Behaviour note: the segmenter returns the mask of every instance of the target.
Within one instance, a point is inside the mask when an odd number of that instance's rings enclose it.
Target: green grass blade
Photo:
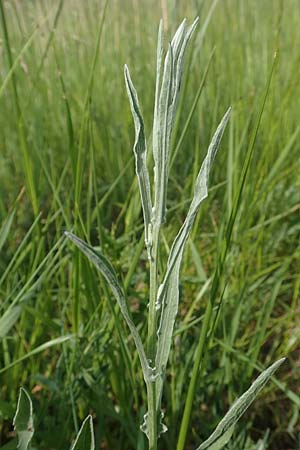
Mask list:
[[[22,309],[20,306],[16,306],[7,310],[0,319],[0,339],[4,338],[6,336],[17,321],[19,319]]]
[[[26,450],[30,448],[30,443],[32,439],[34,433],[33,418],[33,411],[32,402],[28,394],[25,389],[21,388],[20,391],[18,400],[16,413],[13,421],[14,429],[17,433],[18,439],[18,450]]]
[[[38,204],[36,188],[34,181],[32,163],[29,150],[27,143],[24,126],[24,122],[18,94],[17,85],[15,74],[15,68],[13,60],[9,35],[6,20],[5,9],[2,0],[0,3],[0,14],[4,37],[4,41],[9,67],[9,71],[7,80],[11,79],[16,116],[18,134],[20,146],[23,154],[24,161],[26,182],[27,184],[31,199],[33,210],[36,216],[38,213]],[[34,32],[28,40],[29,45],[24,47],[24,51],[28,48],[32,41],[35,34]],[[2,88],[2,93],[6,84]]]
[[[12,308],[26,299],[26,297],[30,291],[34,290],[40,284],[43,279],[49,272],[53,267],[59,257],[60,253],[63,251],[64,245],[63,237],[61,237],[43,259],[27,280],[23,286],[14,298],[12,302],[10,303],[8,308]],[[40,222],[36,220],[30,229],[33,230],[35,225],[36,225]],[[6,277],[7,275],[7,271],[5,271]]]
[[[75,183],[75,196],[76,210],[75,221],[77,226],[77,220],[80,215],[78,208],[80,204],[82,187],[83,164],[84,148],[86,143],[88,126],[88,122],[90,119],[89,110],[92,94],[94,82],[94,78],[97,64],[99,57],[102,35],[106,14],[108,4],[108,0],[106,0],[103,6],[102,14],[99,23],[96,42],[91,66],[88,81],[84,102],[81,119],[79,137],[78,148],[76,156],[76,161],[75,168],[76,166]]]
[[[40,216],[42,215],[38,215],[35,219],[33,223],[30,227],[14,254],[11,260],[8,264],[5,270],[0,279],[0,288],[11,272],[12,268],[18,265],[18,259],[24,250],[25,247],[29,245],[28,242],[30,237],[32,237],[33,232],[35,228],[39,227]]]
[[[0,374],[6,371],[27,359],[31,358],[31,357],[44,351],[54,346],[59,345],[73,338],[73,335],[65,335],[67,336],[62,336],[51,340],[35,348],[21,357],[15,360],[11,363],[0,369]]]
[[[8,215],[5,220],[4,220],[0,229],[0,253],[1,251],[3,246],[10,232],[11,227],[13,222],[16,210],[15,207]]]
[[[36,83],[39,78],[41,73],[50,48],[57,28],[58,22],[62,12],[64,4],[64,0],[60,0],[58,4],[54,19],[48,38],[40,63],[35,76],[35,80],[33,84],[35,88]]]
[[[0,98],[1,98],[10,80],[12,80],[14,92],[17,93],[17,90],[15,76],[15,72],[24,55],[30,48],[36,36],[40,30],[43,24],[47,21],[49,17],[52,12],[52,8],[39,24],[37,24],[33,31],[20,51],[15,59],[13,61],[11,51],[9,45],[8,35],[8,31],[4,25],[6,23],[5,20],[4,10],[1,9],[3,29],[4,30],[5,38],[7,41],[6,47],[7,46],[6,50],[8,54],[9,64],[10,65],[9,70],[5,77],[1,83],[0,90]],[[19,105],[17,97],[19,95],[15,94],[17,101],[17,105]],[[19,106],[16,107],[19,109]],[[1,4],[0,8],[2,8]]]
[[[220,422],[210,437],[197,448],[197,450],[217,450],[222,448],[227,444],[231,437],[235,425],[254,400],[256,397],[279,367],[286,359],[282,358],[263,371],[250,387],[232,406],[224,417]]]

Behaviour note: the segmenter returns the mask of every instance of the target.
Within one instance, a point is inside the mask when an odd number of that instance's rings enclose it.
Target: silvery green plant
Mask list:
[[[144,417],[144,422],[141,426],[149,441],[149,450],[157,450],[157,442],[160,435],[166,428],[162,421],[163,417],[161,407],[164,380],[171,346],[175,320],[178,310],[180,268],[186,244],[200,206],[208,194],[209,173],[230,115],[230,108],[226,112],[213,136],[206,155],[198,174],[194,189],[194,195],[185,220],[173,242],[161,284],[158,283],[158,260],[161,228],[166,219],[166,201],[168,181],[171,139],[179,96],[186,50],[198,22],[198,17],[189,27],[185,19],[177,29],[164,57],[162,23],[161,21],[158,36],[155,97],[152,146],[154,165],[154,185],[152,190],[147,164],[147,145],[144,122],[136,90],[131,79],[128,67],[124,68],[125,82],[135,129],[135,140],[133,148],[144,221],[145,246],[148,254],[150,274],[148,328],[147,343],[143,342],[130,313],[123,288],[112,265],[101,251],[97,250],[71,233],[66,233],[67,237],[83,252],[105,278],[131,332],[139,358],[147,391],[148,410]],[[231,437],[235,424],[282,362],[283,358],[265,370],[245,393],[233,405],[212,434],[197,450],[217,450],[223,448]]]
[[[15,416],[13,421],[14,429],[17,435],[18,441],[18,450],[30,450],[31,446],[31,442],[34,434],[33,413],[33,408],[31,398],[25,389],[21,387],[20,391]],[[95,450],[95,445],[94,438],[92,417],[88,416],[83,423],[71,448],[71,450]]]

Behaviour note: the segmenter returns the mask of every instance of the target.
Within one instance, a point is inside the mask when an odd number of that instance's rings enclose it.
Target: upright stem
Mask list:
[[[150,255],[150,282],[149,305],[148,335],[148,351],[149,359],[151,359],[151,365],[153,365],[155,361],[156,341],[157,323],[156,310],[156,306],[158,283],[158,256],[159,234],[159,229],[160,227],[155,223],[153,228],[152,243],[152,247]]]
[[[150,361],[150,364],[153,368],[155,364],[156,349],[157,317],[156,305],[158,284],[158,258],[159,236],[159,232],[160,228],[158,224],[154,223],[152,238],[152,245],[150,261],[150,283],[149,304],[148,337],[148,353]],[[158,430],[157,432],[158,424],[158,415],[156,397],[156,381],[152,380],[147,382],[148,412],[148,424],[149,446],[149,450],[157,450]]]
[[[147,389],[148,411],[148,434],[149,446],[149,450],[157,450],[157,442],[158,438],[157,427],[157,419],[156,396],[156,388],[155,390],[156,385],[155,381],[151,382],[151,381],[147,383]]]

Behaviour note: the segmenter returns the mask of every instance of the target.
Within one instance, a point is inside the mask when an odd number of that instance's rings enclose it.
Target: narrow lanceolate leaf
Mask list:
[[[152,210],[151,191],[148,171],[147,166],[147,148],[145,135],[143,118],[140,109],[137,93],[132,83],[128,67],[125,64],[124,72],[126,87],[135,127],[135,141],[133,149],[135,157],[136,169],[139,185],[142,204],[145,228],[145,242],[148,249],[151,244],[151,233],[150,226],[151,228]]]
[[[157,51],[156,70],[156,75],[155,98],[154,110],[153,133],[153,151],[155,162],[157,162],[157,153],[159,138],[158,115],[159,98],[160,90],[161,71],[162,67],[163,47],[163,22],[164,21],[160,20],[158,35]]]
[[[224,116],[214,135],[198,175],[195,186],[193,198],[185,221],[175,239],[172,246],[168,260],[167,268],[163,282],[159,288],[157,300],[157,308],[161,310],[160,324],[158,331],[158,343],[155,367],[162,377],[158,381],[159,389],[157,389],[158,401],[160,396],[165,368],[168,360],[175,320],[178,310],[179,289],[178,289],[180,268],[183,255],[187,240],[193,225],[196,215],[201,204],[208,194],[208,190],[209,172],[217,151],[230,114],[230,108]]]
[[[194,32],[199,21],[198,16],[194,21],[191,26],[187,28],[185,19],[182,24],[183,30],[183,38],[179,35],[175,34],[171,44],[173,49],[174,61],[174,82],[172,96],[172,128],[175,117],[176,109],[179,97],[179,93],[181,84],[182,77],[184,64],[184,59],[186,51],[187,46]]]
[[[112,292],[120,308],[124,318],[131,332],[138,352],[144,375],[146,381],[152,375],[152,371],[148,363],[140,336],[131,318],[126,301],[125,295],[118,281],[114,268],[108,260],[102,253],[83,241],[72,233],[66,232],[65,235],[80,249],[103,276],[109,285]]]
[[[93,425],[92,417],[88,416],[84,421],[79,431],[75,441],[71,449],[72,450],[94,450],[95,448],[94,436]]]
[[[26,450],[30,448],[30,442],[32,438],[34,433],[33,418],[33,412],[32,403],[30,397],[24,388],[20,389],[16,413],[13,422],[15,432],[16,431],[18,438],[18,449],[22,450]]]
[[[198,22],[198,17],[191,26],[187,28],[187,22],[185,18],[177,30],[168,49],[165,59],[161,86],[159,96],[158,91],[160,83],[162,44],[160,32],[158,42],[157,65],[156,94],[155,101],[153,136],[154,173],[155,189],[155,196],[154,215],[153,219],[158,227],[164,222],[166,211],[166,200],[169,160],[171,138],[175,117],[179,95],[184,63],[184,58],[187,46]]]
[[[233,432],[234,426],[254,400],[258,394],[263,388],[281,364],[285,361],[285,357],[276,362],[260,374],[260,375],[253,383],[250,387],[232,406],[216,428],[210,437],[197,448],[197,450],[218,450],[223,448],[229,441]]]
[[[158,149],[154,153],[155,199],[154,221],[159,225],[165,221],[166,209],[166,200],[168,177],[168,170],[169,148],[170,143],[169,138],[171,131],[170,129],[172,120],[171,108],[172,100],[172,89],[174,73],[173,72],[173,50],[171,44],[169,46],[165,60],[161,89],[159,98],[158,119]]]
[[[161,89],[159,99],[158,116],[157,120],[158,128],[156,131],[158,135],[157,143],[158,147],[157,149],[153,149],[154,163],[155,198],[154,221],[159,225],[164,222],[166,211],[166,195],[168,176],[168,162],[169,144],[168,140],[169,132],[169,127],[171,123],[170,104],[171,106],[172,101],[173,67],[173,54],[171,45],[169,45],[168,51],[165,59],[163,75]]]

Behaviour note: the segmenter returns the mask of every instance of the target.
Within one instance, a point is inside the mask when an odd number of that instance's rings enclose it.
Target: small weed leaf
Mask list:
[[[224,417],[220,422],[211,436],[195,450],[218,450],[223,448],[231,438],[233,431],[235,425],[256,397],[279,367],[286,359],[282,358],[269,367],[264,371],[260,375],[253,383],[250,387],[232,406]]]
[[[26,450],[30,448],[30,442],[32,438],[34,433],[33,418],[33,413],[32,402],[28,394],[25,389],[21,388],[20,391],[17,406],[16,413],[13,421],[14,429],[17,433],[18,439],[18,449],[22,450]]]
[[[89,415],[84,421],[79,431],[75,441],[71,449],[72,450],[94,450],[95,448],[94,436],[93,425],[92,417]]]

